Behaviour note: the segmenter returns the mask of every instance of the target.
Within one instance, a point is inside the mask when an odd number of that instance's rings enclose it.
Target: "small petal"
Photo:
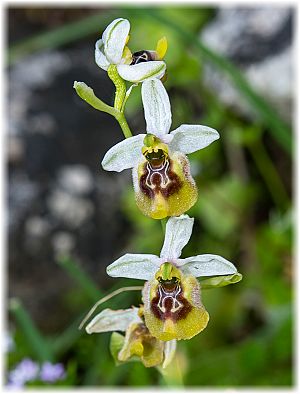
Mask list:
[[[161,263],[161,259],[157,256],[149,254],[126,254],[108,266],[106,271],[109,276],[114,277],[120,277],[136,279],[147,280],[153,278]]]
[[[86,326],[86,330],[88,334],[95,333],[114,331],[125,331],[131,323],[136,322],[142,322],[138,314],[138,308],[133,308],[128,309],[124,310],[116,310],[106,309],[102,311],[92,319],[92,321]]]
[[[167,51],[168,45],[167,39],[164,35],[157,43],[156,50],[159,59],[163,59]]]
[[[140,134],[135,136],[127,138],[112,147],[105,155],[102,162],[102,166],[104,170],[111,171],[115,171],[120,172],[126,169],[134,167],[138,162],[142,156],[142,152],[143,142],[145,134]]]
[[[199,255],[176,261],[176,265],[184,274],[188,274],[192,275],[196,277],[208,276],[229,275],[237,273],[236,267],[230,262],[221,256],[209,254],[205,254],[203,255]]]
[[[214,277],[201,280],[200,284],[202,289],[207,289],[214,288],[223,287],[228,285],[237,283],[242,280],[242,276],[241,274],[237,272],[237,273],[231,275],[219,276]]]
[[[158,138],[161,135],[167,134],[169,132],[171,125],[171,110],[169,98],[165,88],[161,81],[157,79],[154,79],[146,81],[142,84],[142,99],[143,103],[146,122],[147,128],[146,126],[147,133],[155,134]]]
[[[184,124],[179,127],[170,133],[170,135],[173,135],[173,138],[169,145],[171,150],[175,151],[179,151],[183,153],[188,154],[197,151],[206,147],[219,138],[219,133],[215,130],[209,127],[200,125],[188,125]]]
[[[119,64],[121,61],[124,48],[126,44],[130,28],[130,24],[128,20],[120,18],[110,23],[107,27],[103,33],[102,37],[104,44],[104,52],[107,58],[111,64]]]
[[[117,68],[119,74],[123,79],[133,83],[137,83],[142,82],[148,79],[159,78],[159,79],[164,75],[166,68],[166,64],[162,61],[149,61],[151,62],[146,62],[133,65],[118,65]]]
[[[107,71],[108,67],[109,67],[110,63],[107,59],[104,53],[104,44],[102,39],[100,39],[96,42],[95,47],[95,61],[98,66],[104,70]]]
[[[177,341],[175,340],[170,340],[172,341],[167,341],[165,342],[164,355],[164,361],[162,367],[162,368],[166,368],[172,361],[176,351],[176,347]]]
[[[183,248],[188,242],[191,236],[194,220],[187,215],[182,215],[179,217],[173,217],[169,219],[166,225],[166,230],[164,243],[160,255],[163,259],[167,261],[168,259],[173,260],[178,258],[181,254]]]

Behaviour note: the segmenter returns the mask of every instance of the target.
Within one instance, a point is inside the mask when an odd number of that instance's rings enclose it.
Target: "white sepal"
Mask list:
[[[152,279],[159,268],[161,264],[161,260],[158,256],[149,254],[125,254],[114,262],[108,266],[106,270],[108,275],[112,277],[121,277],[135,279],[147,280]]]
[[[123,52],[130,29],[130,25],[129,21],[125,19],[120,18],[116,19],[109,24],[103,33],[102,37],[104,45],[104,52],[108,60],[112,64],[119,64],[121,61]]]
[[[159,79],[153,79],[143,82],[141,91],[145,117],[147,133],[153,134],[159,137],[161,135],[167,134],[169,132],[171,125],[171,109],[170,104],[169,97],[163,84]]]
[[[164,353],[164,360],[162,366],[163,369],[167,367],[172,361],[176,351],[176,339],[168,341],[165,342]]]
[[[221,256],[209,254],[200,255],[191,257],[185,259],[181,259],[177,260],[176,265],[184,274],[188,275],[192,275],[195,277],[209,276],[228,275],[236,273],[237,271],[236,267],[230,262]]]
[[[95,333],[114,331],[125,331],[131,323],[136,322],[142,322],[138,314],[138,308],[133,307],[129,309],[123,310],[116,310],[106,309],[102,311],[92,319],[92,321],[86,326],[86,330],[88,334]]]
[[[177,259],[181,254],[183,248],[188,242],[191,236],[194,220],[187,215],[182,215],[178,217],[170,217],[166,225],[166,230],[164,243],[161,252],[160,256],[166,261],[169,259]]]
[[[188,154],[197,151],[206,147],[219,138],[219,133],[215,130],[209,127],[200,125],[188,125],[184,124],[179,127],[169,134],[174,136],[170,144],[170,149],[174,151],[179,151],[183,153]]]
[[[137,83],[142,82],[148,79],[160,78],[164,75],[166,68],[166,64],[162,61],[149,61],[151,62],[146,62],[133,65],[121,65],[123,64],[117,66],[117,70],[119,74],[123,79],[133,83]]]
[[[103,39],[99,39],[95,44],[95,61],[98,66],[104,70],[107,71],[110,64],[105,55],[103,51],[104,49]]]
[[[126,169],[134,167],[142,157],[142,153],[143,141],[145,137],[145,134],[140,134],[135,136],[127,138],[118,143],[111,148],[106,153],[101,163],[104,170],[120,172]]]

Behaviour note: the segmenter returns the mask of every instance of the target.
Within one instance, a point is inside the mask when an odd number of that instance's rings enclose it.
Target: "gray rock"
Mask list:
[[[75,229],[81,226],[91,217],[94,212],[94,207],[91,201],[87,199],[72,195],[65,191],[58,189],[54,189],[47,201],[51,213],[55,218],[71,228]]]
[[[60,187],[64,189],[71,194],[82,195],[89,194],[93,190],[94,186],[94,182],[92,174],[88,167],[83,165],[74,165],[70,166],[64,166],[59,170],[58,177],[58,182]]]
[[[70,255],[73,251],[75,247],[76,243],[74,237],[70,233],[64,232],[58,232],[53,236],[52,240],[52,244],[55,256],[58,258],[63,255]]]
[[[262,7],[240,8],[220,8],[215,19],[201,32],[201,39],[206,46],[229,59],[242,71],[247,80],[257,93],[261,94],[287,121],[291,121],[292,111],[291,105],[293,96],[292,82],[293,78],[292,61],[292,9],[288,7],[262,6]],[[215,91],[221,101],[243,114],[250,116],[255,116],[250,106],[228,78],[210,65],[204,67],[204,81],[211,89]]]

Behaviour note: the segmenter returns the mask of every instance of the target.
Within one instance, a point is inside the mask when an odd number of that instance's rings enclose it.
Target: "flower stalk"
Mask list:
[[[79,327],[80,330],[94,312],[98,306],[125,291],[141,290],[141,304],[118,310],[105,309],[92,318],[84,329],[88,334],[112,332],[110,346],[111,353],[117,365],[130,361],[141,361],[145,367],[156,367],[165,378],[167,385],[183,386],[184,362],[180,364],[180,358],[176,351],[177,340],[189,340],[206,328],[209,322],[209,316],[201,299],[201,290],[222,287],[239,282],[243,278],[234,265],[223,257],[212,254],[205,254],[181,258],[182,250],[191,237],[194,220],[184,213],[196,203],[198,196],[198,189],[190,171],[189,161],[187,155],[207,147],[221,136],[213,128],[202,125],[184,124],[171,131],[172,117],[171,107],[168,94],[163,84],[166,74],[166,65],[163,59],[167,49],[167,41],[165,37],[158,41],[156,51],[143,49],[132,53],[127,45],[129,40],[130,22],[120,17],[111,22],[95,45],[95,60],[98,66],[107,73],[115,87],[114,107],[109,106],[97,97],[92,89],[82,82],[75,82],[74,87],[78,95],[94,108],[112,115],[118,122],[124,135],[125,139],[110,148],[102,160],[103,170],[120,172],[132,168],[136,204],[143,214],[161,222],[164,239],[160,255],[126,253],[108,266],[106,272],[110,277],[121,277],[145,281],[142,286],[131,286],[118,289],[98,301],[84,318]],[[146,123],[146,131],[133,136],[125,116],[125,105],[134,86],[140,85]],[[126,81],[133,83],[127,91]]]

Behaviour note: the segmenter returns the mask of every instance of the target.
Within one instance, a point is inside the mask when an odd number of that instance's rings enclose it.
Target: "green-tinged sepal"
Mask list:
[[[123,346],[125,341],[125,337],[122,335],[116,332],[113,332],[110,339],[110,344],[109,346],[110,352],[113,358],[116,365],[117,366],[121,364],[121,363],[118,358],[118,355]]]
[[[209,289],[214,288],[223,287],[228,285],[237,283],[242,280],[242,274],[238,273],[238,272],[232,275],[216,276],[217,277],[208,278],[200,280],[201,288],[204,289]]]

